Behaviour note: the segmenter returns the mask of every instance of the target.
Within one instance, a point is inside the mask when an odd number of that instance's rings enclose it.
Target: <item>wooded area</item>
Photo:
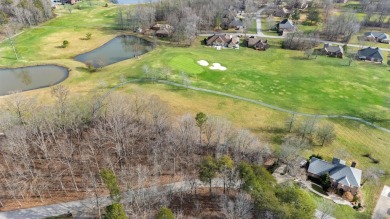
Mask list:
[[[228,154],[238,163],[243,160],[261,165],[264,159],[270,156],[270,151],[266,144],[260,141],[247,130],[235,128],[231,123],[222,118],[210,116],[202,127],[197,126],[195,115],[187,114],[176,118],[171,115],[168,107],[155,96],[147,97],[139,95],[130,96],[113,94],[105,98],[104,94],[97,92],[90,98],[81,98],[71,99],[68,89],[62,86],[56,86],[51,90],[56,103],[50,105],[46,105],[17,93],[8,98],[0,117],[0,130],[4,133],[0,140],[0,152],[2,159],[0,163],[1,181],[0,206],[6,206],[11,203],[18,203],[19,207],[23,207],[22,200],[32,198],[43,200],[73,192],[88,192],[103,188],[99,174],[102,169],[110,169],[117,175],[119,184],[122,190],[142,187],[154,180],[158,180],[163,176],[173,176],[192,177],[196,176],[197,165],[202,157],[206,154],[217,156]],[[199,142],[200,127],[203,134],[204,143]]]

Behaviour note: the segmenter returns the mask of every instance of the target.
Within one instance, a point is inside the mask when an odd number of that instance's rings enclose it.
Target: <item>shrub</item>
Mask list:
[[[92,33],[87,33],[86,36],[86,40],[90,40],[92,36]]]
[[[326,174],[322,176],[321,177],[320,179],[321,185],[323,189],[323,190],[327,191],[331,186],[330,177],[328,172],[327,174]]]
[[[68,47],[69,43],[70,45],[69,41],[65,40],[64,40],[62,44],[63,49],[64,48]]]
[[[163,207],[157,215],[157,217],[155,218],[160,219],[175,219],[175,217],[171,210],[169,208]]]
[[[86,64],[86,67],[89,72],[92,73],[97,71],[97,69],[94,65],[92,61],[88,61],[84,64]]]
[[[357,202],[359,199],[357,195],[355,195],[352,200],[352,202]]]
[[[342,197],[344,199],[350,202],[352,201],[354,197],[351,193],[352,192],[347,192],[349,191],[345,192],[344,193]]]

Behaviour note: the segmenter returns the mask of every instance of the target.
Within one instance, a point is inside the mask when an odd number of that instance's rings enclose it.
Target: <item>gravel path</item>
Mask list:
[[[325,118],[338,118],[351,120],[359,122],[375,128],[385,132],[390,133],[390,130],[377,125],[360,118],[352,116],[342,115],[335,115],[319,114],[315,114],[303,113],[291,110],[286,109],[265,103],[264,102],[252,99],[234,95],[222,92],[206,89],[192,86],[187,86],[173,82],[162,80],[157,80],[158,83],[160,83],[178,87],[185,88],[193,90],[205,92],[214,94],[228,97],[256,104],[275,110],[288,113],[306,117]]]

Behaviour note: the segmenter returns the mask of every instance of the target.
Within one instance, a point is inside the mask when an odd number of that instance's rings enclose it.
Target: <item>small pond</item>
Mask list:
[[[149,3],[158,1],[156,0],[111,0],[112,3],[117,4],[125,4],[123,5],[130,4],[138,4]]]
[[[133,36],[124,35],[116,37],[102,46],[92,51],[76,56],[75,60],[85,63],[90,63],[97,67],[102,67],[141,55],[150,51],[153,49],[153,43],[143,39]]]
[[[66,68],[54,65],[43,65],[41,66],[36,66],[16,68],[8,68],[0,69],[0,96],[9,94],[10,92],[17,91],[24,91],[31,90],[39,88],[51,86],[59,83],[63,81],[67,78],[69,73]]]

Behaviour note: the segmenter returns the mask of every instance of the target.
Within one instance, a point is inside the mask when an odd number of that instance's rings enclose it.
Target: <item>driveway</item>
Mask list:
[[[372,219],[390,219],[390,187],[388,186],[384,186],[384,187],[381,194],[379,198],[373,214]]]

